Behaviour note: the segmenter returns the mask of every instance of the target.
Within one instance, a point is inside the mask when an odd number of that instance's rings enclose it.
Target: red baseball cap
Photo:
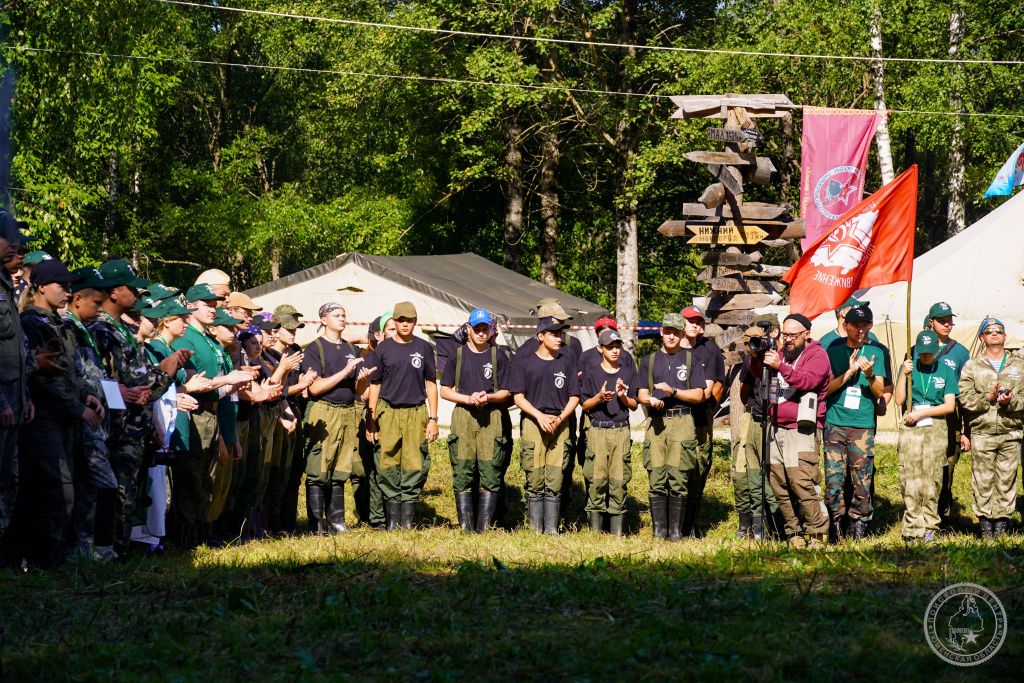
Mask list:
[[[607,316],[599,318],[595,321],[594,328],[597,329],[604,327],[609,327],[617,330],[617,323],[615,319]]]
[[[704,314],[701,309],[694,305],[690,305],[682,309],[680,313],[682,317],[687,319],[694,318],[706,319]]]

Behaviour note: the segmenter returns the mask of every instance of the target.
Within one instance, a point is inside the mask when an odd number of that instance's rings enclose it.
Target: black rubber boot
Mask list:
[[[472,532],[474,529],[474,518],[473,495],[473,491],[460,491],[454,493],[459,526],[465,532]]]
[[[539,496],[527,497],[528,509],[528,523],[531,530],[542,534],[544,530],[544,506],[543,497]]]
[[[994,537],[993,521],[987,518],[981,517],[979,520],[979,529],[980,535],[983,540],[992,540]]]
[[[684,536],[682,532],[682,525],[688,499],[679,497],[668,497],[668,538],[672,541],[680,541]]]
[[[350,531],[345,522],[345,512],[344,483],[336,483],[330,489],[330,497],[327,508],[325,530],[330,533],[347,533]]]
[[[995,519],[993,527],[993,538],[998,539],[1007,535],[1009,530],[1009,520],[1006,518]]]
[[[402,529],[411,530],[413,527],[413,521],[415,502],[402,502],[400,505],[400,525]]]
[[[739,513],[739,525],[736,534],[736,539],[743,539],[751,537],[751,531],[753,515],[750,513]]]
[[[556,495],[545,495],[543,498],[544,533],[550,535],[558,536],[560,504],[560,497]]]
[[[623,523],[624,515],[620,514],[608,514],[609,526],[609,532],[612,536],[621,537],[624,535],[623,528]]]
[[[306,497],[307,515],[310,533],[315,534],[320,534],[325,533],[324,523],[323,519],[324,515],[324,488],[319,485],[306,483]]]
[[[603,512],[596,512],[592,511],[588,513],[590,526],[592,530],[599,533],[603,531]]]
[[[762,515],[756,514],[751,515],[751,520],[749,537],[756,541],[760,541],[764,540],[764,527]]]
[[[476,531],[482,533],[487,531],[495,514],[499,494],[482,489],[479,493],[476,526]]]
[[[390,500],[385,500],[386,529],[389,531],[393,531],[399,528],[401,511],[401,502]]]
[[[864,540],[867,536],[868,523],[864,520],[858,519],[852,521],[852,538],[855,540]]]
[[[839,517],[831,520],[830,527],[830,539],[835,544],[841,544],[845,538],[845,535],[843,523],[843,518]]]
[[[668,500],[667,496],[657,495],[649,495],[649,502],[652,520],[652,532],[654,538],[665,539],[668,537]]]

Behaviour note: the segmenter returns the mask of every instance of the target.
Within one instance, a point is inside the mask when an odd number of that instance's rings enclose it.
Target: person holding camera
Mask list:
[[[769,444],[770,483],[785,522],[786,538],[792,547],[799,548],[818,545],[825,541],[829,525],[828,514],[821,495],[821,472],[819,462],[819,432],[825,425],[825,404],[831,376],[829,356],[821,345],[809,337],[811,321],[801,314],[791,314],[783,320],[781,350],[764,350],[763,358],[753,357],[749,371],[756,377],[762,373],[762,363],[772,371],[772,383],[778,387],[778,398],[768,407],[771,427],[774,433]]]
[[[1009,532],[1009,519],[1016,507],[1017,471],[1020,465],[1022,437],[1024,433],[1024,360],[1005,351],[1006,332],[1003,323],[995,318],[988,317],[980,324],[979,335],[986,350],[980,355],[968,361],[962,371],[959,385],[961,405],[966,413],[973,458],[972,469],[973,509],[979,520],[979,532],[983,539],[999,538]]]

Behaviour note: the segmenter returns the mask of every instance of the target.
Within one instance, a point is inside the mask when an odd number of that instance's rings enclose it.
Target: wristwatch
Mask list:
[[[431,417],[428,417],[428,421],[433,421],[437,422],[438,418],[433,416],[429,416]]]

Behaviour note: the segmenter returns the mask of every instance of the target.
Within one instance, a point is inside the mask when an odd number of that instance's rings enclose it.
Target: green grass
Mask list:
[[[706,494],[706,518],[711,526],[707,539],[675,544],[651,541],[646,513],[646,475],[635,455],[629,520],[639,533],[619,540],[581,530],[550,539],[521,531],[466,536],[455,530],[450,465],[438,447],[418,519],[434,526],[412,532],[386,533],[360,529],[344,537],[298,537],[160,558],[136,558],[112,567],[84,563],[47,573],[16,574],[0,570],[0,680],[185,680],[432,679],[451,681],[506,678],[792,680],[930,680],[1019,679],[1024,650],[1020,636],[1024,553],[1021,537],[986,545],[959,533],[930,546],[906,546],[898,537],[899,496],[894,448],[878,449],[877,520],[870,540],[819,551],[794,552],[777,543],[754,545],[732,539],[735,521],[724,448],[720,448]],[[924,643],[921,616],[937,588],[956,581],[977,581],[998,592],[1008,612],[1010,632],[1001,652],[980,668],[960,669],[941,662]],[[969,515],[970,467],[960,465],[955,492]],[[515,465],[509,470],[515,510],[521,512],[522,474]]]

